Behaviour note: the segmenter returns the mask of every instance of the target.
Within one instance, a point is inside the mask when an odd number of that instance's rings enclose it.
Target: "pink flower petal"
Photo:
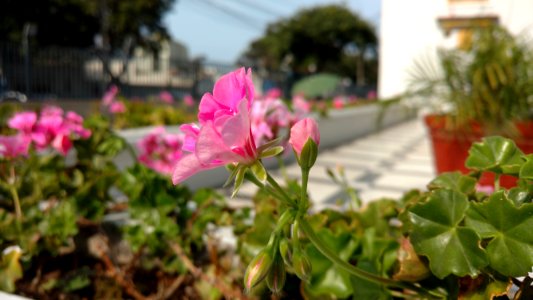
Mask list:
[[[37,119],[37,114],[34,112],[19,112],[21,113],[16,113],[14,116],[9,119],[7,123],[10,128],[18,130],[26,134],[28,134],[32,131],[33,127],[36,123]]]
[[[223,126],[221,132],[222,139],[225,145],[231,149],[237,147],[241,146],[246,144],[248,136],[250,129],[250,121],[247,107],[247,102],[243,99],[239,105],[239,113],[236,115],[228,119]]]
[[[215,131],[214,127],[210,122],[202,127],[199,134],[197,139],[195,152],[198,159],[202,164],[207,165],[214,162],[220,162],[224,164],[236,161],[239,159],[239,156],[233,153],[230,148],[226,146],[219,133]]]
[[[251,69],[246,72],[245,68],[241,68],[233,72],[223,75],[215,84],[213,91],[213,96],[217,102],[234,110],[236,110],[240,100],[244,98],[248,99],[248,108],[250,105],[254,98],[254,87],[251,76]]]
[[[315,120],[310,118],[305,118],[296,123],[291,129],[291,132],[289,142],[298,155],[300,155],[303,148],[308,139],[311,138],[318,146],[320,142],[320,135],[317,124]]]
[[[182,182],[186,179],[195,174],[201,171],[218,167],[224,164],[215,164],[205,165],[201,164],[197,157],[193,154],[189,154],[191,155],[186,155],[182,157],[177,163],[172,173],[172,181],[174,185],[178,184]]]

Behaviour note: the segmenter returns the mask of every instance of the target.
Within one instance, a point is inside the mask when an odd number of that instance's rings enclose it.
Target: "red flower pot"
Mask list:
[[[468,157],[468,151],[473,143],[481,140],[484,135],[482,128],[479,124],[472,122],[470,130],[464,131],[451,130],[446,128],[446,117],[438,115],[430,115],[425,117],[425,122],[428,128],[433,148],[435,167],[438,174],[445,172],[460,171],[465,174],[469,172],[465,165],[466,158]],[[526,154],[533,153],[533,120],[526,122],[518,122],[515,124],[522,136],[514,138],[515,144]],[[516,178],[511,176],[503,175],[500,179],[501,186],[508,188],[516,186]],[[494,182],[494,173],[487,172],[483,174],[479,181],[479,185],[488,185],[493,186]]]

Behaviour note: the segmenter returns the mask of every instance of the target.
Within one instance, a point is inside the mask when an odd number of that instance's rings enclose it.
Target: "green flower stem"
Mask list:
[[[285,202],[286,204],[290,206],[295,207],[296,205],[293,200],[289,198],[285,198],[276,191],[273,187],[266,185],[265,185],[259,181],[256,177],[252,175],[247,172],[245,175],[245,178],[254,184],[261,189],[262,189],[266,191],[277,199],[281,199],[280,200]]]
[[[12,165],[10,168],[10,178],[8,179],[9,189],[14,201],[15,214],[18,225],[22,219],[22,213],[19,196],[17,191],[16,184],[16,178],[15,167]]]
[[[14,184],[10,184],[10,191],[13,198],[15,210],[15,214],[17,222],[20,222],[22,219],[22,212],[21,208],[20,201],[16,187],[15,188]]]
[[[316,235],[311,226],[303,216],[299,220],[300,227],[311,242],[320,252],[339,267],[351,274],[362,279],[382,285],[406,289],[414,291],[429,298],[443,298],[444,296],[439,294],[435,294],[420,287],[408,283],[397,281],[379,276],[368,272],[350,264],[339,257]]]
[[[501,175],[497,173],[495,173],[494,186],[494,190],[495,192],[500,190],[500,177]]]
[[[270,174],[270,173],[267,172],[267,181],[281,196],[280,200],[284,200],[292,206],[296,206],[296,204],[292,198],[286,193]]]
[[[307,212],[308,205],[307,192],[307,188],[309,176],[309,168],[301,168],[302,174],[302,183],[300,200],[298,208],[299,210],[299,215],[305,215]]]

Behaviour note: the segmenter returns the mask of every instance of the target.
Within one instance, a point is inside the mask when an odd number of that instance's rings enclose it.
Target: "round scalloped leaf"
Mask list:
[[[492,238],[486,248],[491,267],[506,276],[522,276],[531,270],[533,263],[533,203],[522,204],[520,207],[516,207],[505,195],[502,191],[493,194],[486,202],[473,204],[467,212],[466,222],[467,226],[474,229],[484,238]]]
[[[500,174],[518,174],[523,163],[522,157],[523,153],[512,140],[496,136],[484,138],[481,143],[474,143],[469,151],[469,155],[465,163],[468,168],[484,171],[491,171]]]
[[[428,257],[432,273],[441,279],[451,274],[462,277],[468,275],[474,277],[480,273],[480,269],[486,266],[488,262],[485,251],[479,247],[480,238],[473,229],[459,226],[469,206],[466,196],[456,191],[445,189],[441,189],[433,192],[426,203],[414,205],[408,213],[413,227],[410,237],[416,252]]]
[[[428,186],[429,189],[433,189],[446,188],[450,189],[467,194],[475,192],[475,187],[477,182],[475,178],[463,175],[459,172],[448,172],[440,175],[431,181]]]

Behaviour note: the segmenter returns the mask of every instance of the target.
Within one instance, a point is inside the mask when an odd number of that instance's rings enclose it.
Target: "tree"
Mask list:
[[[357,81],[358,85],[364,85],[366,81],[365,69],[377,68],[375,49],[377,45],[377,39],[374,28],[366,21],[344,6],[340,5],[326,5],[303,10],[290,18],[281,20],[269,25],[264,36],[252,42],[242,58],[243,61],[251,61],[260,66],[272,71],[288,68],[296,74],[305,74],[317,72],[330,72],[349,77]],[[373,59],[366,59],[370,51],[373,51]]]
[[[94,45],[95,36],[99,34],[102,39],[102,46],[112,49],[121,48],[125,40],[134,39],[141,43],[145,35],[167,37],[167,32],[162,22],[162,15],[170,9],[175,0],[41,0],[37,1],[27,0],[4,0],[0,12],[0,41],[21,42],[23,38],[23,28],[25,24],[31,23],[37,26],[37,32],[33,41],[38,46],[45,46],[49,45],[85,47]]]

